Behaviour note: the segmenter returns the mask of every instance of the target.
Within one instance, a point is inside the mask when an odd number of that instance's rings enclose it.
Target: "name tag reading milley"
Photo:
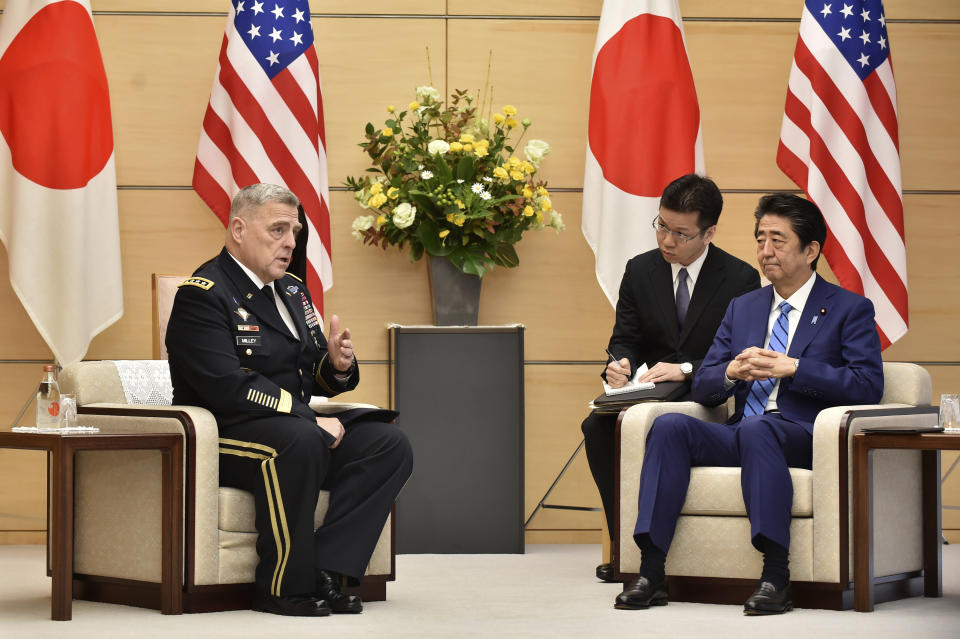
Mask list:
[[[258,334],[254,336],[236,336],[236,344],[242,346],[261,346],[261,338]]]

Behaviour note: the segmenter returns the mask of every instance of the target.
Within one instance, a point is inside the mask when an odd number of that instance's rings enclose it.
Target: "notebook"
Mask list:
[[[635,391],[640,390],[645,390],[654,389],[654,382],[639,382],[638,378],[647,372],[648,368],[645,362],[638,367],[633,376],[623,387],[616,388],[610,387],[604,379],[603,384],[604,394],[607,396],[613,396]]]

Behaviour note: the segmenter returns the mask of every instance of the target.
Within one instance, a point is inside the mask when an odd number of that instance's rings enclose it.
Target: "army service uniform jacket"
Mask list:
[[[338,374],[330,362],[322,325],[304,283],[288,273],[274,282],[276,292],[290,313],[299,334],[299,340],[295,338],[266,294],[257,288],[224,248],[219,255],[203,265],[179,286],[166,335],[175,403],[201,406],[211,411],[222,428],[245,420],[283,413],[292,413],[313,421],[316,415],[308,405],[312,395],[332,396],[355,388],[360,380],[356,361],[348,372]],[[339,416],[343,422],[356,417],[357,410]]]

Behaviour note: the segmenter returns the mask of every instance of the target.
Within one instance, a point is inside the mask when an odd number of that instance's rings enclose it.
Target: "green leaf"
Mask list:
[[[513,245],[505,243],[499,243],[496,248],[496,263],[506,267],[515,267],[519,265],[519,257]]]
[[[431,255],[440,256],[447,256],[452,252],[452,248],[446,245],[439,236],[439,228],[431,220],[423,219],[420,224],[415,234],[422,244],[425,251]]]
[[[409,196],[419,210],[432,215],[436,216],[438,212],[435,204],[426,194],[416,191],[410,191]]]
[[[422,258],[424,252],[424,248],[422,244],[418,242],[411,242],[409,254],[410,254],[410,261],[415,262]]]
[[[449,166],[446,162],[441,159],[437,164],[437,173],[443,183],[448,183],[453,181],[453,176],[451,170]]]
[[[456,174],[458,179],[468,180],[472,180],[475,172],[475,160],[473,156],[467,155],[461,158],[457,166]]]
[[[372,123],[367,123],[365,129],[366,134],[369,135],[373,135],[375,131],[375,129]]]

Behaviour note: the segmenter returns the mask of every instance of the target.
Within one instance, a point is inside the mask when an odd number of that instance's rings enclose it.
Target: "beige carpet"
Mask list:
[[[646,611],[618,611],[611,606],[620,587],[596,582],[591,575],[600,553],[598,545],[533,545],[525,555],[402,555],[397,557],[398,581],[388,586],[388,602],[370,603],[360,616],[335,616],[319,619],[287,618],[247,611],[164,617],[156,611],[75,600],[72,622],[50,621],[49,579],[44,574],[44,549],[37,546],[0,546],[0,639],[34,639],[47,637],[90,638],[278,638],[321,637],[344,638],[575,637],[579,639],[628,638],[720,637],[725,639],[862,637],[871,639],[960,638],[960,545],[944,546],[944,598],[936,599],[917,598],[878,605],[873,613],[800,610],[778,617],[743,617],[741,607],[678,603]]]

